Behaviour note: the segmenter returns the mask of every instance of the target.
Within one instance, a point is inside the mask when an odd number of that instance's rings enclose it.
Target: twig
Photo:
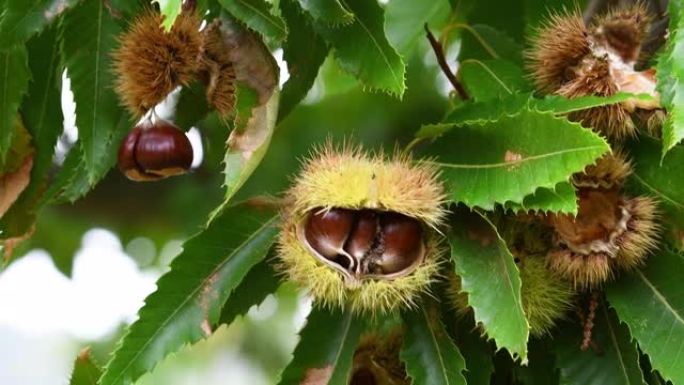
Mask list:
[[[435,38],[429,29],[427,23],[423,26],[426,32],[426,35],[431,45],[436,57],[438,63],[443,72],[452,85],[458,93],[460,98],[465,101],[470,99],[468,94],[462,84],[458,80],[454,74],[449,67],[448,63],[447,63],[442,45]]]

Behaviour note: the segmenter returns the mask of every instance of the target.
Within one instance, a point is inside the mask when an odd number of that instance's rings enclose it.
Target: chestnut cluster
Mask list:
[[[389,212],[380,212],[372,210],[352,210],[340,208],[325,209],[316,208],[308,216],[303,230],[304,240],[322,261],[329,264],[351,280],[360,280],[368,277],[387,278],[410,273],[412,267],[421,262],[425,249],[422,228],[418,221],[401,214]]]
[[[170,176],[182,174],[189,170],[193,159],[193,149],[187,137],[179,128],[167,121],[158,119],[154,122],[149,118],[132,129],[121,144],[118,153],[118,168],[130,179],[136,181],[152,181],[162,179]]]

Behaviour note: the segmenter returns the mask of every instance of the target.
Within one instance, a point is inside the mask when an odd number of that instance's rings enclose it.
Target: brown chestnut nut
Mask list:
[[[355,259],[360,260],[370,252],[377,235],[378,227],[378,215],[374,212],[370,210],[364,210],[359,212],[358,211],[356,224],[352,230],[346,245],[345,246],[345,250]]]
[[[381,218],[380,223],[382,234],[383,250],[379,260],[374,262],[384,274],[391,274],[399,272],[407,268],[420,259],[423,249],[422,229],[420,223],[416,220],[400,214],[394,213],[386,213]]]
[[[310,214],[305,229],[305,236],[310,246],[322,256],[330,260],[334,259],[341,254],[345,243],[354,223],[354,215],[352,211],[339,208],[334,208],[327,211],[321,211],[321,209],[316,209]]]
[[[162,179],[167,177],[186,173],[190,168],[193,158],[193,151],[190,142],[186,136],[179,128],[167,121],[159,119],[154,123],[148,120],[135,126],[121,144],[118,154],[118,167],[130,179],[136,181],[150,181]]]

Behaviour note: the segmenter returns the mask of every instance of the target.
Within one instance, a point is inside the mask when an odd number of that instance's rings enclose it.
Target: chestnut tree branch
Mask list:
[[[440,42],[436,40],[434,36],[429,29],[427,23],[424,26],[427,38],[435,54],[438,64],[447,78],[459,95],[462,100],[469,100],[470,98],[464,87],[459,81],[451,70],[446,60],[443,48]]]

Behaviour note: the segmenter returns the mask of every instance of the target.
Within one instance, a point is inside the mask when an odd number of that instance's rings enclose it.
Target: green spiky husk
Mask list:
[[[437,230],[446,215],[443,205],[445,198],[442,186],[437,180],[437,169],[426,163],[413,164],[407,156],[398,154],[388,159],[382,154],[370,155],[360,148],[347,145],[338,151],[330,144],[326,144],[312,155],[311,159],[305,162],[303,169],[288,193],[289,205],[283,213],[284,220],[279,239],[279,270],[289,279],[307,290],[317,302],[326,306],[347,308],[355,312],[385,313],[413,306],[421,293],[427,292],[430,285],[437,278],[442,250]],[[346,282],[342,274],[318,260],[302,242],[297,235],[297,226],[311,210],[322,208],[369,209],[396,212],[421,221],[424,228],[426,250],[422,262],[412,271],[406,275],[390,279],[364,279],[353,284]]]

